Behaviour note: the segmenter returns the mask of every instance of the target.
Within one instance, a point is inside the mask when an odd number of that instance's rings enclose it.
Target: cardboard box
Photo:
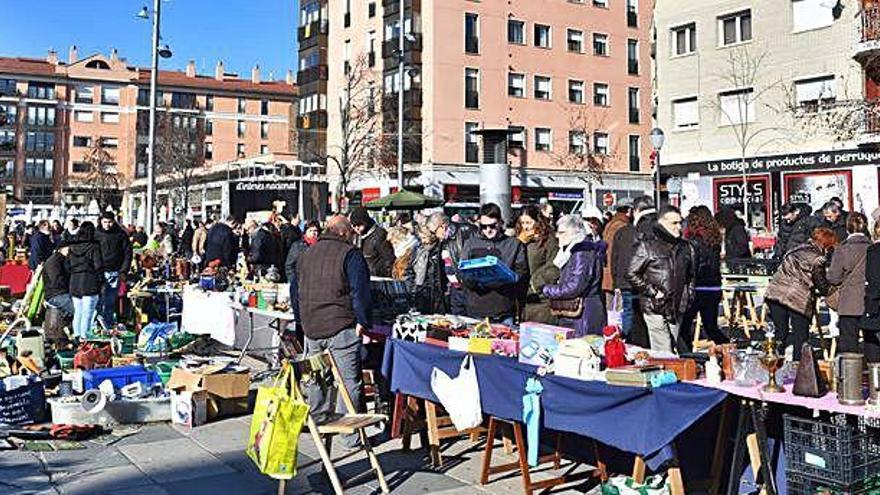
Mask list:
[[[449,338],[448,345],[449,350],[464,352],[468,352],[469,338],[453,336]]]
[[[239,416],[251,413],[252,411],[249,405],[249,399],[247,396],[238,398],[223,399],[212,395],[207,395],[207,416],[208,420],[212,420],[227,417]]]
[[[204,424],[207,420],[207,399],[208,395],[205,390],[185,390],[181,388],[170,392],[171,416],[172,424],[190,428]]]
[[[554,357],[561,342],[573,336],[575,330],[567,328],[532,322],[525,322],[520,325],[519,354],[519,362],[537,366],[550,366],[553,362]]]
[[[249,392],[250,378],[247,373],[228,373],[207,371],[202,373],[197,373],[179,367],[173,369],[171,376],[167,384],[168,389],[174,390],[182,387],[186,390],[204,390],[210,395],[225,399],[247,398]]]

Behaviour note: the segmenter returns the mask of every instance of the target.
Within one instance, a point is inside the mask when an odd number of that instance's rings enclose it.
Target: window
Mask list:
[[[205,133],[208,137],[209,136],[213,135],[213,121],[208,119],[206,119],[205,124]]]
[[[672,40],[673,46],[672,50],[674,55],[683,55],[693,53],[696,51],[696,23],[691,23],[686,25],[672,28]]]
[[[237,109],[238,113],[246,113],[246,99],[241,97],[240,96],[237,100]]]
[[[535,76],[535,82],[534,97],[537,99],[550,100],[552,96],[551,92],[552,83],[550,77],[542,76]]]
[[[73,136],[73,147],[91,147],[91,138],[86,136]]]
[[[628,138],[629,164],[629,170],[633,172],[638,172],[640,169],[640,153],[641,147],[640,140],[640,136],[636,135],[630,135]]]
[[[805,111],[810,112],[818,111],[821,107],[832,104],[836,101],[836,84],[834,76],[824,76],[799,81],[795,81],[795,90],[796,102],[799,108]]]
[[[195,99],[196,95],[189,93],[172,92],[171,106],[175,108],[188,109],[192,109],[196,107]]]
[[[627,26],[632,28],[638,27],[638,0],[626,0],[626,4]]]
[[[525,23],[522,21],[509,19],[507,32],[508,34],[508,43],[523,45],[526,43],[525,36]]]
[[[76,86],[76,90],[75,103],[81,103],[92,104],[94,100],[94,90],[93,86],[86,84],[80,84]]]
[[[568,95],[569,102],[580,104],[583,104],[585,101],[584,86],[584,81],[574,80],[569,80]]]
[[[109,148],[113,149],[118,148],[118,138],[108,137],[103,137],[99,139],[102,147]]]
[[[479,69],[473,68],[465,68],[465,107],[469,109],[475,109],[479,108]]]
[[[54,143],[55,135],[51,132],[27,132],[26,137],[26,149],[29,151],[50,152],[54,152]]]
[[[465,13],[465,52],[471,54],[479,54],[479,15],[472,13]]]
[[[34,83],[32,82],[28,84],[28,89],[27,94],[28,98],[39,99],[54,99],[55,95],[55,90],[54,85],[46,83]]]
[[[719,32],[719,45],[726,46],[752,40],[751,12],[749,9],[741,12],[724,16],[718,18]]]
[[[699,126],[699,110],[697,97],[690,97],[676,100],[672,102],[673,123],[676,128],[687,128]]]
[[[6,96],[7,95],[16,95],[17,91],[16,87],[17,81],[12,79],[0,78],[0,95]]]
[[[343,46],[343,70],[344,74],[348,74],[351,69],[352,45],[351,40],[345,40]]]
[[[508,96],[521,97],[519,98],[525,97],[525,77],[523,74],[515,73],[509,73],[508,78]]]
[[[245,137],[246,129],[246,124],[244,121],[240,120],[238,121],[237,122],[237,134],[238,138]]]
[[[116,87],[109,87],[105,86],[101,88],[101,103],[105,105],[118,105],[119,103],[120,88]]]
[[[47,107],[29,106],[27,109],[27,122],[29,126],[46,126],[51,127],[55,125],[55,121],[56,109],[51,107]],[[14,112],[12,116],[14,118]]]
[[[633,75],[639,75],[639,58],[638,41],[633,39],[627,39],[627,66],[628,74]]]
[[[755,103],[752,96],[753,92],[753,88],[748,88],[720,93],[719,97],[721,112],[721,125],[736,125],[748,122],[753,122],[755,117]]]
[[[25,162],[25,176],[29,178],[44,179],[52,179],[54,168],[54,160],[50,158],[27,158]]]
[[[91,169],[91,165],[87,162],[74,162],[71,170],[75,173],[88,173]]]
[[[578,130],[569,130],[569,153],[576,155],[584,155],[586,152],[586,135],[584,131]]]
[[[551,129],[547,128],[535,128],[535,151],[551,151],[552,147],[552,138]]]
[[[607,133],[599,132],[594,133],[593,146],[594,152],[599,155],[609,155],[609,136]]]
[[[372,18],[376,16],[376,2],[370,2],[368,5],[368,18]]]
[[[237,157],[242,158],[245,156],[245,145],[242,143],[238,143],[236,146],[236,151]]]
[[[793,24],[793,31],[798,32],[827,27],[832,25],[834,21],[833,9],[838,2],[823,0],[792,0]]]
[[[608,0],[593,0],[593,5],[597,7],[606,8],[608,7]]]
[[[351,26],[351,0],[345,0],[345,7],[344,20],[343,25],[344,23],[344,28],[347,28]]]
[[[479,160],[479,153],[478,136],[472,132],[479,130],[479,124],[472,122],[465,122],[465,163],[477,163]]]
[[[549,48],[551,47],[551,27],[547,25],[535,24],[534,27],[534,44],[536,47]]]
[[[610,105],[609,100],[610,102],[609,88],[608,84],[602,83],[594,83],[594,88],[593,92],[594,96],[594,105],[599,106],[606,107]]]
[[[261,139],[268,139],[269,131],[269,126],[268,122],[261,122],[260,125],[260,133]]]
[[[640,121],[640,90],[636,87],[630,87],[628,90],[628,115],[630,124],[638,124]]]
[[[269,149],[268,145],[261,145],[260,148],[260,153],[261,155],[265,155],[269,154]]]
[[[525,128],[521,126],[508,126],[508,149],[524,149],[526,145],[525,132]]]
[[[119,113],[101,112],[101,123],[119,123]]]
[[[209,142],[206,142],[204,146],[204,158],[207,160],[212,160],[213,158],[213,143]]]
[[[93,112],[89,111],[76,111],[74,115],[76,122],[94,122],[94,116]]]
[[[1,125],[7,125],[14,126],[16,122],[17,108],[17,103],[12,102],[4,104],[5,103],[0,102],[0,113],[5,113],[6,124],[0,124]]]
[[[214,96],[212,95],[206,95],[205,100],[205,107],[206,111],[213,111],[214,109]]]
[[[608,35],[599,33],[593,33],[593,46],[594,54],[600,56],[609,56]]]
[[[144,88],[138,90],[138,97],[137,104],[141,106],[149,106],[149,89],[142,89]],[[164,93],[158,89],[156,92],[156,106],[164,106]]]
[[[583,52],[583,32],[579,30],[569,29],[567,31],[567,41],[568,51],[572,52],[581,53]]]
[[[376,33],[374,30],[370,30],[367,35],[368,63],[369,67],[374,67],[376,62]],[[315,57],[317,60],[317,53],[315,53]]]

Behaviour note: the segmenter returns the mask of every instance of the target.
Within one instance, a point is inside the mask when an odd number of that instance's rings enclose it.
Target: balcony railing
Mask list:
[[[317,66],[311,67],[298,72],[297,75],[297,83],[300,87],[310,83],[321,80],[328,80],[328,67],[325,65],[319,65]]]
[[[863,10],[861,14],[861,33],[860,41],[863,42],[880,40],[880,7],[872,7]]]
[[[329,21],[325,19],[320,19],[322,20],[313,21],[308,24],[298,28],[298,41],[302,42],[303,41],[314,37],[318,35],[327,35],[329,31]]]

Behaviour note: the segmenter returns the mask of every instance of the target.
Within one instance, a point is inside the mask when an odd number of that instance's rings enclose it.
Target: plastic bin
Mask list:
[[[166,385],[170,378],[172,371],[176,366],[178,362],[162,361],[154,364],[152,367],[158,374],[160,378],[163,385]]]
[[[517,275],[503,262],[494,256],[486,256],[486,257],[463,260],[459,262],[459,270],[463,278],[483,284],[508,284],[517,281]]]
[[[873,485],[875,476],[880,472],[880,420],[839,414],[831,416],[828,420],[814,420],[791,415],[784,415],[784,431],[786,455],[786,476],[795,482],[788,492],[794,495],[813,495],[816,488],[824,487],[832,489],[832,493],[880,493],[880,491],[859,491],[863,487]]]
[[[83,372],[83,384],[84,390],[96,389],[104,380],[110,380],[116,389],[118,389],[135,382],[141,382],[145,387],[149,387],[157,383],[161,383],[160,375],[155,371],[149,370],[140,365],[111,368],[97,369]]]
[[[66,371],[72,369],[75,355],[75,351],[71,350],[61,350],[56,353],[56,356],[59,362],[59,365],[62,371]]]

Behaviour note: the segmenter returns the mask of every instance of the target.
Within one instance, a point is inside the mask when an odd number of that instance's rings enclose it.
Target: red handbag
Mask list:
[[[74,357],[74,368],[88,370],[98,368],[103,368],[110,367],[113,355],[111,342],[87,342],[81,345]]]

